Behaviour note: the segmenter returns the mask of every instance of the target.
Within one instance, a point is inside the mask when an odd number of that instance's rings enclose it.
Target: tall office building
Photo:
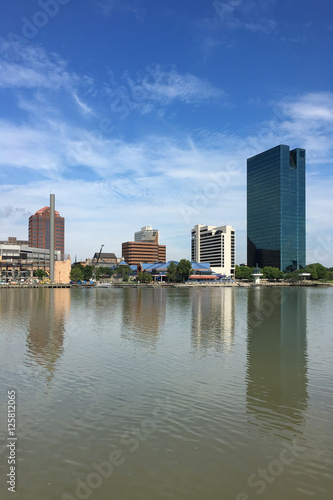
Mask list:
[[[141,228],[141,231],[135,232],[134,237],[134,241],[137,242],[146,242],[155,243],[159,244],[159,231],[155,229],[152,229],[152,226],[146,226]]]
[[[36,212],[36,213],[29,218],[29,243],[30,247],[49,249],[50,247],[50,207],[44,207]],[[55,211],[55,250],[57,250],[64,254],[64,233],[65,219],[60,216],[59,212]]]
[[[217,273],[233,276],[235,272],[235,230],[230,226],[223,226],[217,227],[213,226],[195,225],[191,232],[191,260],[195,262],[209,262],[212,270]]]
[[[248,266],[253,267],[258,263],[259,267],[272,266],[287,272],[305,267],[306,256],[305,241],[305,150],[298,148],[291,151],[288,145],[279,145],[247,160],[247,260]]]

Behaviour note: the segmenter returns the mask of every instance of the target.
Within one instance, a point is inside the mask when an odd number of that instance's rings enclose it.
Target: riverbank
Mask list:
[[[78,284],[0,284],[0,289],[9,289],[18,288],[22,289],[31,288],[37,288],[41,289],[52,288],[82,288],[86,289],[103,288],[157,288],[173,288],[184,287],[188,288],[197,287],[201,288],[206,287],[212,288],[241,287],[254,287],[258,288],[263,287],[332,287],[333,283],[326,283],[309,281],[287,282],[269,282],[263,281],[259,284],[249,282],[245,282],[235,281],[237,282],[199,283],[201,282],[193,283],[138,283],[130,282],[106,283],[105,286],[99,286],[88,284],[76,285]]]
[[[0,284],[0,289],[4,289],[23,288],[70,288],[73,286],[69,284]]]

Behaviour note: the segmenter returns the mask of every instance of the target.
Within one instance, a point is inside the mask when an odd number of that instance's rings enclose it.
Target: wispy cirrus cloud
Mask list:
[[[222,2],[218,0],[214,0],[211,5],[214,9],[217,17],[224,27],[231,30],[238,29],[243,29],[255,32],[260,32],[268,34],[274,31],[277,27],[277,22],[271,18],[266,14],[271,10],[274,5],[276,0],[272,0],[264,2],[249,0],[244,1],[244,0],[229,1]]]
[[[280,143],[306,148],[312,181],[323,194],[321,206],[331,207],[326,188],[328,178],[319,177],[333,159],[332,105],[333,93],[319,92],[286,97],[274,105],[276,112],[270,120],[247,129],[232,131],[199,130],[189,132],[143,134],[140,139],[125,139],[105,133],[98,133],[88,126],[88,116],[98,117],[93,104],[98,97],[109,104],[109,113],[114,113],[119,103],[130,111],[135,109],[142,115],[153,111],[162,113],[167,107],[177,103],[190,108],[201,104],[228,105],[226,94],[207,80],[191,73],[181,73],[175,67],[151,66],[135,78],[127,72],[122,77],[121,85],[117,85],[116,77],[105,85],[99,83],[92,77],[78,77],[59,56],[47,54],[44,50],[34,46],[28,47],[13,59],[8,58],[4,45],[0,45],[0,60],[10,72],[0,77],[1,86],[14,89],[18,107],[26,112],[23,121],[1,119],[0,124],[0,142],[1,207],[11,206],[12,196],[19,196],[23,206],[32,212],[44,205],[45,192],[56,191],[59,204],[78,226],[72,224],[67,248],[72,254],[82,248],[85,256],[96,250],[80,240],[80,234],[91,233],[92,239],[105,232],[105,225],[111,217],[119,226],[119,246],[136,229],[146,223],[158,226],[164,234],[165,240],[172,239],[173,224],[177,224],[185,234],[183,248],[187,247],[187,231],[196,223],[233,224],[242,235],[238,240],[239,261],[245,261],[246,192],[245,181],[246,158]],[[85,116],[85,122],[73,120],[66,105],[56,106],[65,94]],[[309,221],[316,221],[318,206],[314,201],[315,192],[309,191]],[[321,220],[322,227],[327,231],[332,229],[331,216],[324,214]],[[0,231],[9,232],[12,215],[2,218],[7,221]],[[17,224],[23,229],[23,218],[18,216]],[[179,258],[185,256],[180,253],[169,258]],[[56,94],[58,101],[50,98]],[[312,223],[309,231],[315,231]]]
[[[310,92],[298,96],[294,96],[283,99],[280,104],[280,108],[282,112],[282,119],[279,125],[279,132],[283,137],[287,137],[292,141],[299,141],[300,147],[307,149],[307,156],[313,166],[319,161],[333,161],[333,92]]]
[[[175,67],[168,68],[160,65],[147,66],[145,71],[133,79],[127,70],[122,76],[120,84],[117,84],[115,75],[111,72],[110,81],[102,85],[100,89],[92,87],[88,92],[92,95],[101,94],[107,97],[111,105],[111,111],[121,114],[122,119],[126,118],[130,112],[134,110],[142,114],[147,114],[153,112],[157,113],[159,116],[163,116],[167,107],[174,104],[197,105],[210,103],[226,105],[227,99],[226,93],[221,89],[213,85],[206,79],[190,73],[179,73]]]
[[[289,98],[284,99],[281,104],[284,113],[289,115],[294,120],[305,120],[313,122],[323,121],[324,122],[333,122],[333,92],[310,92],[312,93],[307,93],[295,99]]]
[[[96,3],[96,8],[106,17],[107,17],[115,13],[116,11],[129,13],[135,16],[135,19],[142,20],[145,14],[145,10],[143,6],[138,6],[135,2],[128,0],[101,0]]]
[[[109,81],[105,82],[96,80],[92,76],[78,75],[70,69],[66,61],[57,54],[49,54],[42,48],[36,45],[23,45],[14,55],[11,49],[10,43],[0,38],[0,87],[19,91],[28,90],[50,92],[65,92],[73,99],[81,113],[85,115],[94,115],[94,106],[97,99],[104,99],[111,109],[111,113],[120,113],[122,119],[134,110],[142,114],[146,114],[155,111],[163,115],[164,109],[174,103],[197,104],[211,101],[225,103],[226,95],[223,90],[214,86],[206,79],[190,73],[181,74],[175,67],[147,66],[145,71],[134,78],[126,70],[117,83],[115,75],[111,73]],[[22,109],[29,106],[27,100],[18,95],[22,104]]]
[[[178,100],[182,101],[186,103],[197,102],[224,97],[225,93],[220,89],[215,87],[206,80],[189,73],[183,74],[178,73],[174,68],[167,70],[160,66],[151,68],[147,68],[147,73],[143,78],[138,80],[139,85],[142,85],[147,92],[150,99],[163,102]]]
[[[93,112],[92,108],[87,105],[81,100],[80,99],[76,93],[77,92],[73,92],[73,97],[75,101],[78,105],[80,109],[85,114],[89,114]]]
[[[60,57],[56,54],[48,55],[44,49],[35,45],[22,45],[17,53],[13,54],[10,43],[0,38],[0,87],[6,88],[29,89],[34,89],[38,88],[51,89],[69,88],[79,82],[78,77],[72,72],[68,70],[67,63]]]
[[[320,212],[320,228],[326,234],[332,231],[331,211],[332,199],[330,189],[332,179],[328,178],[328,166],[333,162],[332,129],[329,111],[332,95],[328,93],[309,94],[281,100],[276,106],[281,111],[272,120],[251,131],[251,135],[243,131],[241,135],[227,131],[223,133],[200,131],[190,136],[167,137],[150,135],[139,141],[127,141],[109,137],[99,138],[82,127],[73,127],[63,122],[51,122],[40,127],[15,127],[2,120],[0,124],[0,148],[3,153],[0,166],[11,175],[4,178],[1,196],[3,206],[9,205],[14,192],[19,194],[22,204],[32,211],[39,207],[46,192],[56,190],[58,203],[65,215],[70,213],[71,229],[67,244],[71,253],[83,251],[87,257],[95,250],[92,245],[80,243],[80,235],[87,231],[97,238],[103,233],[110,213],[119,226],[118,240],[109,241],[120,252],[121,242],[129,238],[133,231],[146,222],[159,226],[166,244],[172,237],[172,223],[176,223],[184,235],[184,243],[179,245],[179,253],[169,257],[179,259],[187,246],[187,232],[195,223],[231,223],[238,231],[238,261],[246,261],[246,242],[245,238],[246,220],[246,158],[280,143],[307,148],[308,176],[308,247],[314,251],[317,237],[317,221]],[[40,173],[40,181],[28,182],[22,188],[15,180],[15,171],[20,176],[23,169]],[[321,137],[314,139],[313,132],[321,129]],[[217,215],[217,206],[224,219]],[[24,225],[20,217],[16,224]],[[317,192],[321,193],[319,202]],[[8,230],[5,224],[3,231]]]

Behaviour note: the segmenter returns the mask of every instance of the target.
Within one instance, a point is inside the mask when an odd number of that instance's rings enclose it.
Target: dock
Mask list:
[[[7,285],[3,284],[0,284],[0,290],[5,289],[22,288],[20,289],[35,288],[44,288],[42,289],[49,288],[71,288],[70,284],[19,284],[11,284]]]

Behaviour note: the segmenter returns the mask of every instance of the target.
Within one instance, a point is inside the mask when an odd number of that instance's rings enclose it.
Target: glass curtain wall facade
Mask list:
[[[305,243],[305,150],[300,148],[290,151],[289,146],[280,145],[247,160],[247,265],[253,267],[258,263],[259,267],[272,266],[288,272],[305,267],[306,256]]]

